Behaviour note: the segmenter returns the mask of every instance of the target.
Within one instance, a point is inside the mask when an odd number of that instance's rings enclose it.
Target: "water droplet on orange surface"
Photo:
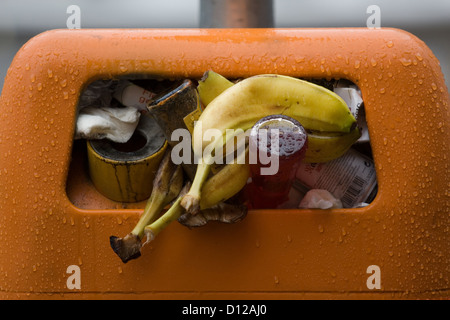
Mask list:
[[[377,66],[377,62],[373,57],[371,60],[371,64],[373,67]]]
[[[400,61],[402,64],[402,65],[406,67],[411,65],[412,64],[412,60],[411,59],[401,58]]]

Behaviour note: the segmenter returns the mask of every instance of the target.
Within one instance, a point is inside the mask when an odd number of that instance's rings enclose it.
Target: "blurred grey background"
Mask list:
[[[201,1],[223,1],[221,0],[62,0],[0,0],[0,94],[5,75],[15,54],[26,41],[45,30],[67,28],[67,21],[70,15],[66,9],[71,5],[77,5],[80,9],[81,28],[197,28],[201,26]],[[371,14],[366,12],[369,6],[376,5],[380,7],[381,27],[390,27],[401,28],[414,34],[420,38],[429,46],[441,63],[442,70],[446,78],[447,88],[450,82],[450,0],[291,0],[273,0],[273,26],[280,28],[303,27],[367,27],[367,20]],[[256,3],[263,0],[252,0]]]

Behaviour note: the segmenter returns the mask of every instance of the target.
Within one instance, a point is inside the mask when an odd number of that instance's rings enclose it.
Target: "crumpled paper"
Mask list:
[[[103,107],[90,106],[82,108],[79,112],[76,124],[75,139],[101,139],[106,138],[114,142],[123,143],[127,142],[133,134],[139,122],[140,112],[136,109],[132,107],[125,107],[121,108],[113,107]]]
[[[333,91],[343,99],[346,103],[357,122],[357,126],[359,127],[361,132],[361,136],[356,143],[369,142],[370,140],[365,114],[364,101],[363,101],[361,92],[358,86],[351,82],[350,81],[341,79],[337,83],[334,88]]]
[[[342,204],[340,200],[335,198],[329,191],[322,189],[310,189],[305,195],[299,204],[299,208],[318,209],[326,209],[339,208],[343,208]]]

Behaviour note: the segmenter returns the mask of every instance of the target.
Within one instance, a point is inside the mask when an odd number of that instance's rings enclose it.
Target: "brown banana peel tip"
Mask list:
[[[204,214],[207,215],[210,213],[208,211],[216,210],[218,217],[217,221],[224,223],[230,224],[238,222],[242,220],[246,217],[248,210],[247,206],[242,204],[231,204],[224,202],[225,203],[220,203],[214,207],[209,209],[204,210]]]
[[[200,213],[196,215],[193,215],[186,213],[179,217],[177,221],[182,225],[189,228],[190,229],[200,227],[205,225],[209,222],[208,221],[204,216],[204,215]]]
[[[201,210],[197,215],[193,215],[186,213],[179,217],[178,220],[179,223],[189,228],[194,228],[201,227],[212,221],[229,224],[236,223],[243,220],[246,217],[248,210],[247,206],[242,204],[237,205],[233,204],[225,203],[220,203],[208,209]]]
[[[181,206],[185,209],[187,213],[195,215],[196,214],[199,212],[200,212],[200,200],[199,198],[189,194],[186,194],[181,201]]]
[[[123,263],[126,263],[131,260],[139,258],[141,255],[140,251],[142,247],[141,239],[137,236],[131,233],[124,237],[125,238],[121,238],[114,236],[110,236],[110,243],[111,247],[115,253],[119,256]]]

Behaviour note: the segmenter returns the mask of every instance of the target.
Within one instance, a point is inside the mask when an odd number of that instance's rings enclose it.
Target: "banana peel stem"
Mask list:
[[[175,198],[180,193],[183,181],[183,175],[181,166],[178,166],[169,182],[170,186],[168,192],[159,192],[155,185],[155,192],[151,194],[151,195],[145,207],[142,215],[135,227],[131,233],[141,238],[143,237],[144,233],[144,228],[148,225],[155,221],[158,216],[167,204]]]
[[[198,164],[197,171],[193,182],[191,187],[189,191],[181,200],[181,206],[186,209],[186,211],[193,214],[197,213],[200,209],[200,205],[201,191],[202,187],[208,176],[210,171],[210,164],[203,160],[202,162]]]
[[[164,206],[165,195],[157,193],[157,195],[150,197],[147,203],[143,213],[138,222],[134,228],[131,233],[135,235],[141,239],[144,234],[144,230],[145,226],[153,222],[156,218],[159,213],[163,210]]]
[[[144,230],[145,226],[154,221],[156,217],[163,209],[165,198],[164,194],[160,192],[154,192],[147,202],[144,212],[133,230],[123,238],[112,236],[110,238],[110,244],[112,249],[119,257],[123,263],[127,263],[129,260],[136,259],[141,256],[141,249],[143,245],[141,240],[144,235]]]
[[[145,226],[153,222],[158,216],[167,204],[177,197],[183,185],[183,172],[181,166],[175,166],[170,159],[171,153],[166,151],[166,153],[159,167],[154,180],[152,192],[145,206],[144,211],[135,227],[134,228],[131,233],[141,238],[144,234],[144,230]]]
[[[179,197],[167,211],[160,217],[155,221],[149,225],[145,226],[144,232],[147,238],[147,239],[144,245],[154,240],[156,236],[172,222],[178,219],[185,211],[181,204],[182,197]]]

